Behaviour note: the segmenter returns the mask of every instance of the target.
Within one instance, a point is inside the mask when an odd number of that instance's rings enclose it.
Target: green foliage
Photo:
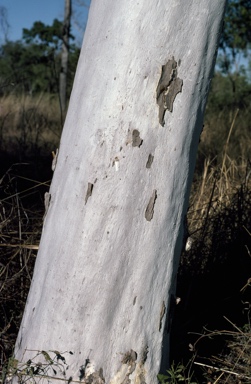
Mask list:
[[[8,42],[1,48],[0,57],[0,68],[2,84],[7,86],[11,84],[12,87],[17,85],[21,86],[21,90],[28,92],[45,91],[54,92],[57,85],[57,83],[54,75],[53,77],[54,67],[54,59],[53,55],[46,55],[43,49],[39,46],[35,44],[32,44],[28,46],[23,44],[20,40],[16,42]],[[1,90],[5,93],[6,87]],[[8,90],[11,87],[7,87]]]
[[[251,31],[250,27],[251,21],[251,0],[229,0],[226,12],[224,21],[224,25],[221,38],[220,46],[225,49],[227,48],[231,49],[235,51],[235,54],[239,50],[246,50],[251,41]]]
[[[57,376],[56,378],[60,380],[59,376],[63,378],[61,380],[70,382],[72,378],[66,379],[66,371],[68,368],[64,354],[68,353],[72,355],[72,352],[67,352],[61,353],[57,351],[46,351],[42,350],[37,352],[35,356],[23,363],[12,357],[9,359],[5,368],[3,371],[2,382],[6,382],[6,379],[18,378],[18,383],[23,384],[26,382],[31,382],[36,383],[36,377],[47,379],[54,378]]]
[[[43,44],[47,46],[49,45],[53,45],[54,49],[60,48],[60,44],[62,40],[63,28],[63,23],[55,18],[52,25],[53,26],[46,25],[40,21],[34,22],[34,23],[31,29],[23,28],[23,37],[24,41],[28,44],[34,43],[39,44]],[[71,34],[70,39],[75,39]]]
[[[55,18],[51,27],[39,22],[35,22],[30,30],[26,29],[23,30],[23,38],[21,41],[11,42],[9,41],[0,47],[0,89],[2,94],[8,93],[14,89],[16,93],[22,91],[33,93],[41,92],[58,93],[58,87],[60,68],[60,50],[62,42],[62,32],[63,24]],[[80,49],[74,45],[70,45],[69,62],[68,85],[68,96],[70,93],[72,84],[79,55]]]
[[[228,73],[230,72],[238,54],[245,54],[250,46],[251,40],[251,31],[250,27],[251,23],[251,0],[229,0],[225,16],[223,29],[221,37],[220,46],[221,51],[224,53],[220,55],[219,64],[223,72]]]
[[[176,366],[173,362],[169,370],[167,370],[167,375],[160,374],[158,375],[158,379],[161,384],[176,384],[180,383],[189,384],[197,384],[196,382],[192,381],[192,377],[186,377],[186,367],[180,363]]]
[[[210,159],[214,161],[214,165],[221,162],[226,142],[231,128],[231,135],[228,147],[228,154],[230,158],[234,159],[240,164],[242,160],[249,157],[251,141],[250,133],[251,108],[250,104],[251,84],[245,75],[231,74],[233,75],[224,75],[220,72],[216,72],[211,84],[211,88],[208,99],[204,121],[204,128],[201,137],[198,155],[197,167],[199,166],[202,170],[205,159]]]
[[[248,108],[250,104],[251,85],[245,75],[239,75],[235,74],[231,76],[226,76],[220,73],[221,72],[216,72],[214,77],[212,81],[211,89],[208,100],[207,107],[207,111],[210,111],[211,115],[217,113],[223,110],[227,111],[228,110],[239,108],[240,110]]]

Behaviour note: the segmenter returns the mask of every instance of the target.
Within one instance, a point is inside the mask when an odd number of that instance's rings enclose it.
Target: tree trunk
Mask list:
[[[213,71],[225,0],[178,1],[174,0],[93,0],[60,146],[59,154],[50,192],[50,204],[45,219],[40,247],[31,288],[16,345],[15,356],[21,362],[33,357],[36,350],[65,352],[70,350],[74,354],[67,357],[67,377],[87,383],[125,384],[130,383],[157,383],[157,373],[168,365],[169,336],[172,307],[175,302],[175,280],[183,239],[183,224],[187,208],[198,143],[203,124],[203,116],[210,81]]]
[[[65,0],[65,10],[63,26],[62,39],[63,40],[62,44],[61,61],[61,66],[59,82],[59,88],[60,98],[61,110],[63,114],[64,115],[66,111],[66,107],[67,85],[67,76],[68,66],[69,46],[70,30],[71,8],[71,0]]]

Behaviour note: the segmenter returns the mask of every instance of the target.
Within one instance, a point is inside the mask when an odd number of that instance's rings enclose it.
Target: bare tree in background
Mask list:
[[[4,6],[0,6],[0,24],[1,32],[2,32],[4,37],[4,41],[7,41],[9,28],[8,17],[7,10]]]
[[[68,67],[69,47],[70,31],[70,27],[72,8],[72,0],[65,0],[65,8],[62,38],[63,40],[61,58],[61,65],[59,83],[60,101],[61,105],[61,109],[63,116],[64,116],[66,112],[67,96],[67,75]]]
[[[86,22],[83,22],[84,18],[83,13],[84,12],[90,7],[90,4],[91,0],[73,0],[73,5],[74,9],[72,19],[72,23],[73,23],[75,28],[78,30],[79,34],[83,36],[86,26]],[[82,39],[81,42],[82,44]]]

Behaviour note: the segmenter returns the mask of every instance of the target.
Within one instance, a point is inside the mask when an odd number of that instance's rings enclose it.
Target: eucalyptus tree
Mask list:
[[[68,369],[62,378],[90,383],[157,383],[157,373],[168,365],[169,336],[172,310],[175,305],[175,278],[184,236],[184,224],[198,143],[203,124],[203,117],[210,81],[213,71],[226,0],[168,0],[93,0],[58,155],[53,162],[54,174],[50,190],[46,195],[46,213],[41,241],[32,283],[15,349],[15,358],[29,368],[35,351],[40,351],[50,366],[50,352],[60,361],[63,352],[71,351],[67,359]],[[39,364],[31,373],[39,373],[44,365]],[[50,375],[58,379],[61,372],[56,369]]]

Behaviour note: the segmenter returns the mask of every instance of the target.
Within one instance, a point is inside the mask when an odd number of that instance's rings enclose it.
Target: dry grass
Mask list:
[[[196,362],[197,366],[193,365],[199,378],[199,383],[239,384],[251,382],[251,362],[250,358],[251,336],[250,312],[251,308],[251,173],[251,167],[249,163],[238,166],[225,152],[221,168],[212,165],[209,160],[205,161],[204,171],[201,178],[197,178],[193,185],[188,214],[189,233],[193,240],[192,247],[188,252],[184,252],[181,259],[177,287],[177,294],[181,299],[175,313],[173,332],[174,345],[173,357],[176,362],[192,360]],[[199,368],[203,367],[203,375],[197,373]]]
[[[58,145],[62,125],[60,121],[60,109],[57,96],[45,94],[41,94],[37,96],[30,96],[24,94],[20,96],[11,95],[0,97],[0,134],[1,152],[19,154],[19,161],[28,156],[36,156],[43,155]]]
[[[197,340],[198,345],[202,338],[222,338],[227,341],[224,350],[217,356],[210,357],[210,365],[195,361],[194,364],[203,368],[204,376],[207,380],[208,383],[232,384],[236,383],[241,384],[249,384],[251,381],[251,357],[250,353],[251,343],[251,324],[249,323],[242,328],[238,327],[227,319],[232,326],[233,330],[229,331],[227,330],[208,332]]]
[[[225,135],[225,143],[220,154],[215,158],[205,158],[203,166],[198,167],[202,172],[195,175],[190,198],[190,205],[187,216],[189,234],[192,239],[192,248],[182,255],[179,269],[177,287],[177,296],[182,299],[177,307],[173,322],[172,347],[173,358],[176,363],[183,361],[186,366],[188,361],[196,361],[197,365],[193,365],[200,383],[229,383],[251,383],[251,373],[250,348],[251,344],[250,321],[251,299],[251,167],[250,161],[239,158],[236,160],[231,158],[232,140],[235,140],[234,133],[238,129],[237,120],[240,111],[236,111]],[[203,148],[210,144],[210,137],[204,136]]]
[[[211,253],[214,247],[213,241],[216,247],[220,244],[226,245],[229,241],[231,244],[234,240],[236,232],[244,230],[244,226],[249,227],[251,221],[250,217],[251,203],[251,193],[250,189],[251,183],[251,168],[248,160],[238,159],[238,161],[231,159],[229,147],[232,134],[234,130],[237,116],[239,111],[237,110],[231,123],[224,148],[220,156],[221,161],[207,158],[204,162],[201,176],[195,175],[195,179],[192,187],[190,198],[190,205],[187,217],[189,225],[189,231],[192,237],[200,247],[204,247],[208,246]],[[208,258],[204,258],[200,270],[206,262]]]
[[[232,111],[223,111],[217,115],[209,111],[205,118],[205,125],[201,137],[196,166],[195,182],[197,175],[201,177],[203,172],[207,172],[206,167],[208,167],[210,172],[212,169],[220,171],[232,181],[232,177],[236,178],[236,175],[239,171],[239,166],[244,169],[248,159],[250,158],[251,138],[250,132],[251,108],[244,110],[235,109]],[[230,174],[225,174],[230,172]]]
[[[47,190],[49,186],[49,182],[41,183],[34,180],[27,180],[18,175],[26,164],[18,164],[12,166],[2,177],[0,181],[0,193],[1,197],[0,204],[0,372],[5,361],[11,356],[22,316],[23,311],[32,277],[34,264],[36,256],[42,228],[43,206],[43,194],[45,189]]]

